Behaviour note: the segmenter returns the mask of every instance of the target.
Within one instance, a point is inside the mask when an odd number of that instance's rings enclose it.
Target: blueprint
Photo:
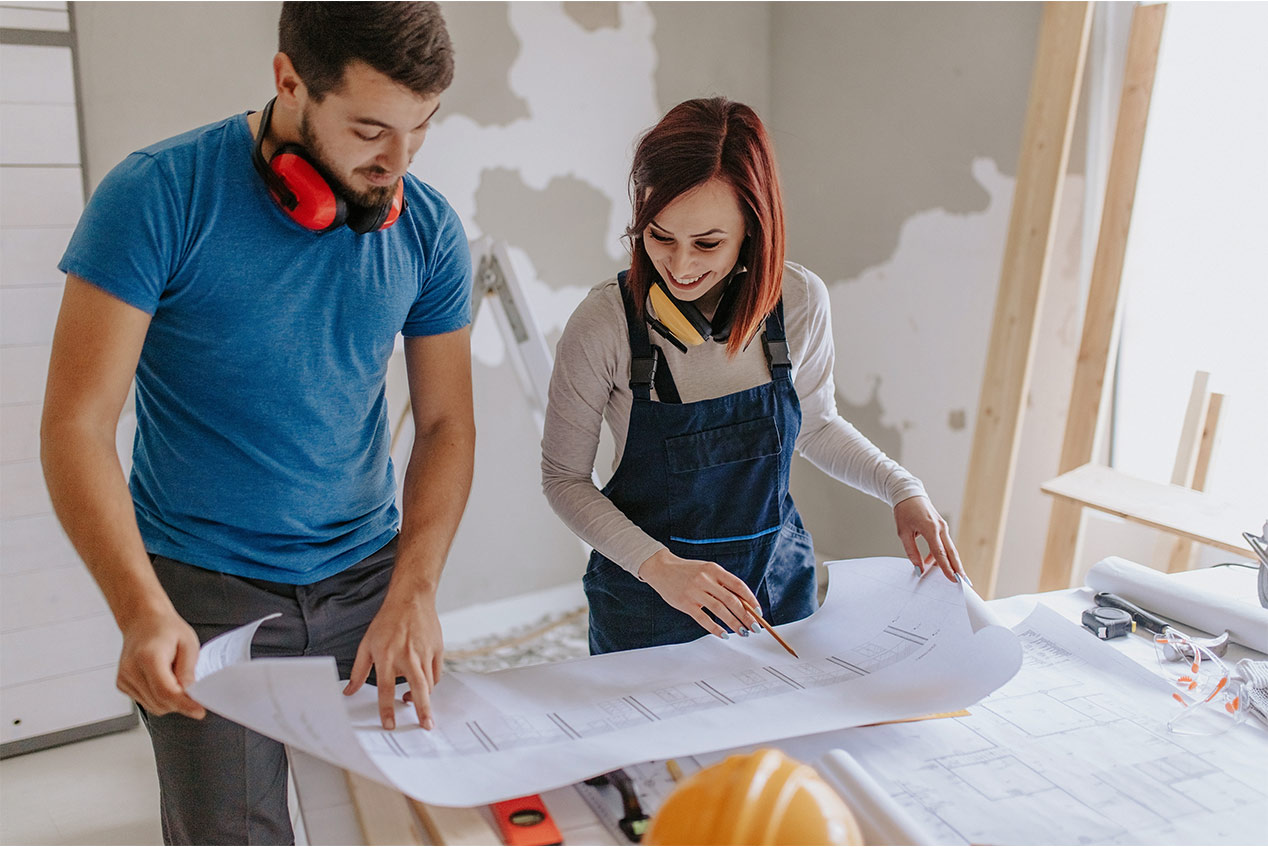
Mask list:
[[[1268,844],[1268,733],[1259,724],[1245,723],[1221,735],[1198,737],[1173,734],[1165,725],[1178,707],[1164,680],[1042,604],[1015,629],[1024,647],[1024,663],[1016,677],[972,708],[968,717],[852,729],[777,743],[786,752],[812,764],[832,748],[846,749],[937,843],[1041,844]],[[725,754],[698,757],[706,764]]]
[[[693,642],[484,674],[447,674],[432,694],[436,730],[419,729],[411,707],[398,700],[397,730],[385,731],[379,726],[376,693],[367,687],[351,697],[341,696],[332,658],[239,660],[250,628],[228,634],[239,643],[232,649],[210,642],[203,650],[221,657],[191,688],[191,694],[209,709],[319,757],[391,785],[420,800],[439,805],[475,805],[540,792],[647,759],[678,757],[786,737],[958,709],[976,702],[1005,683],[1021,666],[1022,648],[1012,631],[976,619],[981,602],[967,585],[948,581],[935,570],[921,579],[905,559],[884,558],[832,563],[828,600],[811,618],[778,627],[803,658],[790,657],[768,634],[723,640],[708,636]]]

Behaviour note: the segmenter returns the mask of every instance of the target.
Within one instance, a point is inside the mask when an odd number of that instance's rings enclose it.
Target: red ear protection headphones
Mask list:
[[[268,133],[276,97],[264,107],[252,157],[254,167],[268,187],[272,197],[289,217],[304,228],[321,233],[328,232],[345,225],[359,234],[388,229],[394,224],[407,207],[403,189],[403,180],[398,180],[392,202],[379,206],[360,206],[341,197],[318,164],[309,157],[303,147],[290,143],[281,145],[266,162],[263,155],[263,142]]]

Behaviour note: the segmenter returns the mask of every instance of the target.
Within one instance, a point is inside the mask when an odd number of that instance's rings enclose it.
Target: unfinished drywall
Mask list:
[[[534,320],[552,345],[586,290],[626,266],[627,254],[622,238],[630,213],[626,183],[634,142],[670,106],[684,98],[722,93],[766,107],[768,19],[767,4],[681,4],[444,4],[461,70],[463,57],[479,55],[481,87],[500,108],[492,111],[470,92],[447,99],[412,170],[444,192],[461,217],[470,237],[489,236],[506,242],[518,279],[532,303]],[[455,543],[443,591],[445,604],[460,605],[580,578],[586,561],[583,548],[554,515],[540,494],[539,438],[490,310],[473,325],[479,439],[476,479],[468,511]],[[603,477],[608,474],[611,450],[605,437],[598,460]],[[498,589],[490,596],[490,575],[498,575]],[[502,80],[487,68],[505,69]]]
[[[926,480],[938,501],[956,516],[981,376],[982,327],[989,326],[1039,16],[1039,4],[548,3],[442,3],[456,46],[457,76],[412,170],[446,194],[471,234],[505,238],[539,324],[551,342],[586,289],[623,266],[629,159],[635,139],[674,104],[687,97],[722,94],[754,105],[770,125],[780,154],[790,226],[790,257],[816,270],[830,284],[840,354],[836,373],[842,412]],[[278,3],[107,3],[79,5],[88,174],[92,185],[127,152],[164,137],[264,103],[270,95]],[[580,547],[540,498],[538,437],[493,322],[483,315],[473,329],[479,442],[476,485],[447,570],[442,604],[446,609],[579,578],[584,561]],[[834,557],[896,551],[886,508],[829,481],[799,462],[794,489],[823,552]],[[404,404],[400,367],[389,375],[394,412]]]
[[[781,151],[788,211],[790,255],[818,272],[828,283],[833,305],[837,391],[842,413],[924,480],[935,502],[954,524],[959,512],[1008,220],[1040,13],[1038,4],[791,4],[778,5],[772,19],[772,125]],[[900,552],[888,507],[840,486],[807,464],[799,462],[793,488],[822,554],[832,557]]]
[[[277,25],[280,2],[109,2],[75,4],[87,171],[90,189],[117,163],[138,148],[241,111],[261,108],[273,94],[271,62],[277,46]]]

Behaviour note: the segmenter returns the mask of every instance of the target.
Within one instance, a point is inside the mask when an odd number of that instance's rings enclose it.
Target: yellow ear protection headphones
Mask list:
[[[733,324],[735,306],[741,286],[735,283],[746,271],[741,269],[732,272],[731,277],[722,283],[725,287],[711,321],[705,317],[694,303],[675,298],[658,274],[648,293],[656,316],[648,315],[649,325],[684,353],[688,347],[700,346],[708,338],[721,342],[728,341]]]
[[[263,143],[269,129],[276,97],[264,107],[252,157],[253,165],[268,187],[272,197],[289,217],[304,228],[321,233],[328,232],[344,225],[360,234],[387,229],[395,223],[406,208],[402,180],[398,180],[392,200],[381,206],[361,206],[345,200],[335,189],[323,170],[299,144],[282,144],[266,162],[263,155]]]

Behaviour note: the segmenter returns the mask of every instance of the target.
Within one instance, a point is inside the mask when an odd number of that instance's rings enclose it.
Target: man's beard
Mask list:
[[[321,167],[324,176],[332,183],[335,191],[347,201],[362,207],[377,207],[391,204],[397,190],[397,185],[377,186],[361,191],[352,188],[341,176],[330,160],[323,146],[311,129],[306,108],[300,118],[298,130],[302,144],[311,158]]]

